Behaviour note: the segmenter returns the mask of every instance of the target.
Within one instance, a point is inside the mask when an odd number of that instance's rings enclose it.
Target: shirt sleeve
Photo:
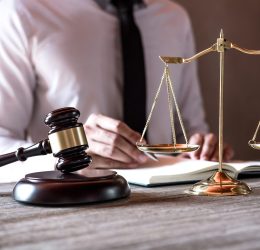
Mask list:
[[[186,64],[181,65],[183,72],[182,77],[182,81],[180,101],[180,105],[183,121],[185,125],[188,138],[195,133],[208,133],[208,126],[205,120],[205,115],[198,77],[197,66],[197,62],[193,60],[193,62]],[[184,57],[188,58],[192,56],[196,53],[195,50],[194,40],[193,33],[190,22],[189,23],[186,36]]]
[[[0,154],[14,151],[21,146],[26,147],[32,144],[31,142],[26,140],[27,129],[33,111],[34,99],[34,91],[36,83],[36,79],[32,63],[30,57],[30,41],[27,34],[28,25],[24,23],[24,16],[16,11],[13,1],[2,1],[0,4],[1,13],[0,18]],[[38,156],[35,160],[28,159],[21,168],[22,162],[17,162],[0,168],[0,181],[16,181],[27,173],[33,171],[39,171],[43,170],[54,169],[54,160],[49,157],[42,156],[40,162]]]

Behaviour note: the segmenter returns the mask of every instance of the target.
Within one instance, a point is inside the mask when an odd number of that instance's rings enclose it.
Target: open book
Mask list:
[[[117,173],[121,175],[130,183],[145,186],[154,186],[173,183],[193,182],[208,178],[212,175],[212,173],[218,169],[218,163],[216,162],[198,160],[182,159],[178,157],[174,157],[164,156],[165,157],[160,157],[158,162],[150,161],[141,167],[133,169],[116,169]],[[230,176],[237,178],[239,174],[257,173],[260,174],[260,161],[249,161],[245,162],[239,162],[227,163],[223,164],[223,169],[225,169]]]

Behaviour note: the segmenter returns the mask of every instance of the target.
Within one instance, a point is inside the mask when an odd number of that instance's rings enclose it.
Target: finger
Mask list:
[[[231,160],[234,156],[234,151],[230,145],[226,144],[224,144],[223,151],[223,161],[227,162]],[[219,150],[217,147],[217,149],[212,157],[211,161],[219,161]]]
[[[113,160],[120,161],[124,163],[132,163],[134,162],[132,158],[117,148],[113,146],[90,140],[89,141],[89,148],[93,153]]]
[[[234,156],[234,151],[232,147],[230,145],[226,144],[225,143],[223,154],[223,160],[226,162],[231,161]]]
[[[108,117],[104,116],[100,114],[91,114],[86,124],[89,125],[87,124],[98,126],[109,131],[119,134],[129,141],[133,144],[137,144],[136,143],[139,139],[140,141],[141,135],[130,128],[124,123],[121,121]]]
[[[95,150],[94,146],[92,142],[98,142],[107,146],[110,146],[112,151],[113,151],[113,147],[118,149],[119,151],[124,153],[129,156],[132,160],[132,161],[136,161],[142,163],[146,162],[149,158],[142,153],[142,152],[137,149],[136,145],[134,145],[118,134],[109,131],[98,127],[93,128],[86,126],[85,125],[85,130],[88,137],[89,141],[91,141],[91,147]],[[118,151],[114,150],[114,154]],[[98,151],[94,153],[98,154]]]
[[[191,137],[189,143],[189,144],[202,145],[203,145],[204,139],[203,135],[198,133],[197,133],[192,136]],[[199,149],[193,152],[192,152],[189,154],[191,159],[199,159],[200,157],[201,152],[202,148],[200,147]]]
[[[111,169],[115,168],[120,169],[134,168],[138,166],[137,165],[136,163],[129,163],[131,164],[126,163],[111,159],[107,158],[97,155],[90,153],[91,157],[92,157],[92,161],[91,166],[93,168],[102,168]]]
[[[205,160],[211,160],[216,150],[218,145],[217,144],[217,137],[213,134],[211,133],[204,136],[204,141],[201,152],[200,157],[200,159]]]
[[[219,147],[216,147],[215,151],[212,156],[211,159],[211,161],[217,161],[215,162],[219,161]]]

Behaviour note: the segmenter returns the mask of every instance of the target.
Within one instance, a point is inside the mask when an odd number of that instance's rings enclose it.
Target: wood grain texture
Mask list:
[[[37,207],[25,206],[14,201],[10,195],[14,184],[0,184],[0,221],[1,225],[0,236],[0,249],[60,249],[180,249],[237,249],[260,249],[260,180],[251,179],[247,182],[254,188],[254,192],[247,196],[225,197],[200,197],[188,196],[182,192],[190,186],[186,185],[169,186],[153,188],[145,188],[132,186],[132,193],[129,198],[108,203],[59,208],[49,207]]]

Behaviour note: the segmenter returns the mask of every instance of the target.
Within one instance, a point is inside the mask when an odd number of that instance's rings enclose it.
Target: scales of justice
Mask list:
[[[220,31],[220,36],[212,46],[200,52],[189,58],[162,56],[160,58],[165,65],[163,74],[150,111],[140,141],[136,144],[138,149],[146,153],[169,154],[175,154],[194,151],[199,149],[200,145],[192,145],[188,143],[188,141],[181,115],[176,99],[173,83],[170,77],[169,64],[180,64],[189,63],[203,56],[212,52],[218,52],[220,56],[219,59],[220,70],[219,89],[219,158],[218,169],[212,176],[193,185],[186,193],[194,195],[223,196],[238,195],[245,195],[251,193],[251,188],[245,183],[237,180],[229,176],[223,169],[223,110],[224,70],[224,59],[225,51],[229,49],[234,49],[246,54],[256,55],[260,55],[260,50],[250,50],[242,48],[224,38],[223,30]],[[163,84],[165,82],[167,91],[172,137],[172,144],[145,144],[143,141],[144,136],[151,120],[152,115],[158,98]],[[178,144],[176,140],[175,125],[175,119],[173,111],[173,105],[175,108],[185,141],[185,144]],[[249,141],[249,144],[252,148],[260,150],[260,142],[256,142],[256,136],[260,126],[260,120],[252,140]]]

